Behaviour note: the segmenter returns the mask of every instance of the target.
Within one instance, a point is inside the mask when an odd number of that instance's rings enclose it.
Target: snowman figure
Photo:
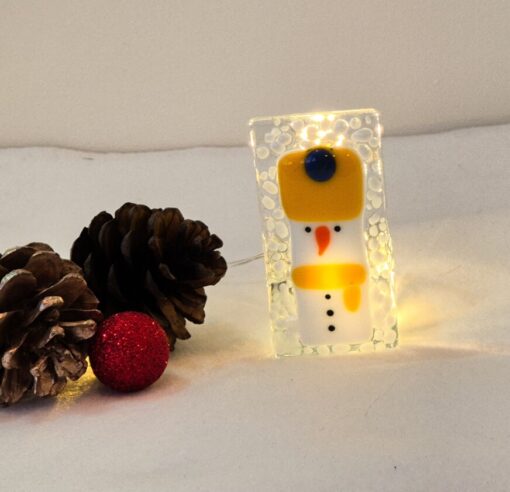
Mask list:
[[[283,209],[290,223],[292,254],[292,278],[295,288],[298,312],[298,329],[303,343],[314,345],[344,343],[355,344],[368,341],[372,334],[368,298],[368,268],[363,233],[363,217],[365,190],[363,166],[358,154],[352,149],[340,147],[317,147],[312,149],[293,151],[282,156],[278,162],[278,178]]]

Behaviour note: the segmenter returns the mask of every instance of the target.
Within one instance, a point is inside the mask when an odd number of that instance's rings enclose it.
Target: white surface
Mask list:
[[[55,401],[38,402],[0,410],[1,490],[45,490],[302,491],[364,490],[441,491],[508,490],[510,482],[510,389],[510,283],[509,279],[510,201],[510,125],[419,137],[387,138],[383,141],[392,235],[396,252],[400,309],[401,348],[386,353],[326,358],[271,359],[269,352],[263,265],[259,262],[232,269],[224,281],[209,291],[206,325],[191,328],[194,337],[178,347],[163,378],[148,391],[130,395],[112,394],[88,376]],[[154,206],[179,206],[187,217],[204,219],[226,242],[224,253],[231,261],[260,251],[255,182],[248,148],[203,149],[132,155],[99,155],[47,149],[0,150],[2,177],[0,240],[2,248],[32,240],[48,241],[64,253],[84,223],[96,212],[105,208],[112,211],[125,200],[145,201]]]
[[[245,145],[247,120],[252,116],[373,106],[382,111],[387,134],[436,131],[457,126],[510,122],[510,58],[508,54],[509,0],[291,0],[163,0],[139,1],[0,0],[0,146],[48,145],[105,150],[149,150],[202,145]]]

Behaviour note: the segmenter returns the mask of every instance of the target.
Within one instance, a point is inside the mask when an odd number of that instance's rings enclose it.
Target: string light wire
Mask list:
[[[240,266],[251,263],[251,262],[259,260],[264,258],[264,254],[263,253],[259,253],[259,254],[245,258],[229,262],[228,261],[228,266],[231,267],[235,267]]]

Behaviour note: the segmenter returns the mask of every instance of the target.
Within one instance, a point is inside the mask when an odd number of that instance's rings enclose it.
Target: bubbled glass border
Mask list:
[[[316,354],[326,355],[344,352],[362,352],[395,347],[398,343],[398,336],[394,278],[394,263],[391,240],[385,210],[384,180],[381,153],[381,129],[379,113],[373,109],[341,111],[254,118],[250,122],[250,141],[253,152],[257,180],[260,211],[263,223],[262,235],[264,250],[274,351],[277,356]],[[289,235],[289,224],[281,206],[277,176],[277,161],[282,154],[294,150],[305,149],[320,145],[342,146],[355,149],[361,158],[366,178],[364,213],[364,233],[369,271],[369,293],[372,334],[371,340],[363,344],[309,345],[302,343],[292,320],[296,320],[297,308],[291,276],[291,239]]]

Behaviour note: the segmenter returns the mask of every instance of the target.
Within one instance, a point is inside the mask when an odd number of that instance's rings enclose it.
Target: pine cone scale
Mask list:
[[[34,377],[34,393],[38,396],[46,396],[50,395],[55,384],[55,378],[51,377],[51,373],[47,370],[48,362],[47,357],[43,357],[38,360],[30,370],[30,374]],[[60,381],[60,378],[56,379]]]
[[[45,289],[38,294],[38,299],[43,299],[49,297],[58,297],[62,298],[65,307],[72,305],[81,295],[87,288],[87,284],[85,280],[81,275],[74,273],[68,273],[53,285]]]
[[[175,306],[182,314],[185,318],[197,324],[202,324],[205,320],[205,311],[204,307],[205,303],[205,300],[201,301],[197,303],[193,303],[186,301],[182,301],[177,297],[175,296],[171,298],[171,301]]]
[[[76,301],[82,308],[82,310],[93,310],[97,311],[96,306],[97,308],[97,299],[91,290],[87,287]]]
[[[86,307],[83,309],[64,309],[59,312],[59,320],[60,324],[72,322],[79,323],[83,321],[87,321],[91,320],[95,322],[101,321],[103,316],[101,311],[97,309],[89,309]]]
[[[39,349],[41,349],[48,345],[49,342],[56,337],[62,337],[65,333],[64,329],[59,325],[53,325],[46,329],[39,341],[36,345]]]
[[[1,401],[7,405],[15,403],[22,398],[26,391],[26,387],[30,385],[32,381],[32,377],[29,371],[22,369],[5,369],[3,372],[0,388]]]
[[[161,263],[158,265],[158,269],[164,278],[164,279],[168,280],[173,284],[177,280],[176,278],[170,270],[169,266],[166,264]]]
[[[15,311],[8,312],[0,312],[0,344],[10,336],[11,336],[10,330],[14,327],[20,324],[20,321],[23,317],[22,313]]]
[[[49,296],[39,300],[34,308],[26,307],[24,311],[19,314],[23,316],[23,321],[20,322],[21,325],[25,327],[31,325],[38,317],[42,315],[47,311],[56,308],[56,309],[61,308],[64,304],[63,299],[59,296]]]
[[[93,233],[91,234],[85,233],[84,237],[90,238],[94,248],[100,251],[99,235],[102,228],[105,224],[113,219],[111,215],[106,212],[102,212],[96,216],[92,221],[88,229]],[[84,231],[87,231],[87,228],[84,228]]]
[[[119,277],[123,274],[118,272],[117,274],[115,265],[112,265],[109,270],[107,279],[106,290],[109,296],[103,296],[102,299],[109,298],[114,302],[119,305],[128,305],[128,297],[124,295],[119,281]],[[119,266],[118,268],[120,271],[121,269]]]
[[[86,372],[87,364],[81,353],[73,353],[73,351],[65,350],[52,357],[56,373],[59,378],[67,378],[75,380],[82,376]]]
[[[34,249],[28,246],[23,247],[14,248],[5,252],[0,259],[0,265],[7,269],[8,271],[16,269],[21,264],[25,265],[34,253]]]
[[[111,262],[114,260],[121,240],[120,235],[117,230],[115,221],[112,217],[112,219],[105,223],[99,231],[98,240],[101,250],[106,262]]]
[[[25,341],[27,337],[28,333],[18,333],[18,340],[11,341],[11,346],[9,350],[5,351],[2,357],[2,367],[9,370],[14,369],[21,367],[21,357],[18,353],[18,351],[21,346]]]
[[[37,278],[38,286],[41,287],[46,287],[55,283],[62,275],[62,262],[60,258],[56,253],[45,251],[40,251],[31,256],[24,268],[24,270],[31,272],[34,277]]]
[[[96,329],[96,322],[91,319],[86,319],[81,321],[67,322],[60,322],[60,326],[63,330],[64,335],[69,338],[75,341],[80,341],[87,340],[93,337],[95,333]]]
[[[0,282],[0,311],[8,310],[17,305],[19,301],[31,295],[36,289],[37,281],[31,272],[21,269],[15,269],[4,276]]]
[[[182,339],[186,339],[190,337],[189,333],[185,328],[185,318],[177,312],[174,305],[159,289],[150,272],[147,272],[146,276],[145,285],[147,291],[151,293],[160,311],[166,320],[166,325],[170,325],[176,337]]]

